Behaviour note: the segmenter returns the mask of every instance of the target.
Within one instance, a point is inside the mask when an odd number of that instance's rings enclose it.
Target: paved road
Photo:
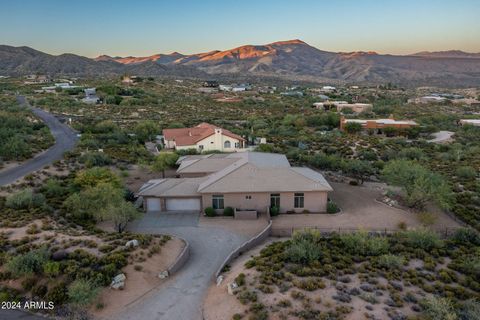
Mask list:
[[[45,320],[46,318],[44,317],[35,315],[27,312],[15,310],[0,310],[0,319],[3,320]]]
[[[78,139],[75,132],[70,127],[65,124],[63,124],[53,115],[40,109],[31,107],[33,113],[43,120],[50,130],[55,139],[55,143],[52,147],[33,158],[16,167],[0,172],[0,186],[9,184],[26,175],[42,168],[62,158],[64,152],[73,149]],[[24,104],[30,107],[27,100],[23,96],[19,96],[17,99],[19,103]]]
[[[181,237],[187,240],[191,244],[190,258],[182,269],[165,283],[142,300],[130,306],[119,315],[115,316],[115,320],[135,320],[139,319],[150,320],[199,320],[203,319],[202,314],[202,308],[204,296],[212,281],[215,272],[229,253],[248,238],[241,236],[219,228],[198,226],[198,214],[191,213],[191,218],[187,219],[184,212],[179,222],[185,224],[187,220],[193,226],[171,227],[167,225],[172,223],[173,217],[147,213],[143,219],[133,223],[129,229],[134,232],[145,233],[165,233]]]

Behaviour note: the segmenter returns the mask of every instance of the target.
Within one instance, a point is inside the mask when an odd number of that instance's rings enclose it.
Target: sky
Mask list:
[[[93,57],[103,54],[115,56],[145,56],[176,51],[186,54],[229,49],[247,44],[264,44],[282,40],[300,39],[319,49],[336,52],[367,51],[394,54],[408,54],[422,51],[461,50],[469,52],[480,52],[480,0],[306,0],[218,0],[183,0],[179,1],[155,0],[83,0],[79,1],[59,0],[0,0],[0,44],[16,46],[28,46],[51,54],[72,53]]]

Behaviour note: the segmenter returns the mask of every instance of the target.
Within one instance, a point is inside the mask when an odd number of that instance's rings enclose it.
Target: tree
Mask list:
[[[128,223],[129,222],[140,217],[141,214],[135,207],[132,203],[124,201],[120,201],[119,203],[109,205],[103,212],[102,218],[106,220],[111,220],[114,224],[115,229],[120,233],[124,231]]]
[[[361,131],[362,129],[362,127],[360,123],[354,122],[347,122],[345,125],[345,131],[351,134],[355,134]]]
[[[357,160],[355,159],[345,162],[344,167],[344,169],[348,175],[349,175],[356,179],[357,183],[363,184],[366,179],[371,176],[374,172],[373,168],[372,167],[368,161]]]
[[[156,122],[149,120],[145,120],[147,121],[142,121],[136,124],[133,130],[137,138],[140,142],[151,141],[153,141],[156,135],[160,132],[160,128]]]
[[[165,175],[165,170],[169,168],[174,166],[179,157],[178,154],[169,152],[163,152],[156,156],[156,157],[152,166],[152,170],[158,172],[162,172],[162,176],[164,179]]]
[[[121,187],[121,181],[119,177],[108,168],[94,167],[89,169],[81,171],[77,174],[74,180],[74,183],[82,188],[94,187],[100,184],[105,183],[111,184],[116,187]]]
[[[452,194],[451,189],[444,177],[430,171],[415,161],[401,159],[399,160],[393,160],[387,163],[382,171],[382,175],[387,182],[401,187],[405,193],[405,199],[408,205],[412,207],[423,208],[428,201],[436,201],[441,207],[446,208],[450,207]]]

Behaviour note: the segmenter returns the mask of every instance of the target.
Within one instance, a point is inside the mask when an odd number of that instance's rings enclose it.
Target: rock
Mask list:
[[[160,272],[158,276],[160,279],[164,279],[169,277],[169,274],[167,270]]]
[[[68,253],[64,250],[58,250],[52,254],[52,260],[57,261],[65,260],[68,256]]]
[[[227,290],[229,295],[234,295],[235,292],[238,287],[238,284],[235,282],[231,282],[233,283],[228,283],[227,286]]]
[[[124,245],[127,247],[135,247],[139,246],[139,244],[138,240],[134,239],[133,240],[127,241],[128,242]]]
[[[122,282],[114,283],[112,283],[110,287],[113,289],[118,290],[123,290],[125,286],[125,284],[122,280]]]
[[[114,283],[123,282],[127,279],[126,278],[125,274],[122,273],[114,277],[112,281]]]
[[[221,275],[217,277],[216,282],[217,287],[221,284],[224,278],[224,277],[225,276]]]

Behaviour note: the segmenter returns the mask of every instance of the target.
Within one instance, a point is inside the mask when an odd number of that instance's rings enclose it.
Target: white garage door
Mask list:
[[[196,198],[172,198],[166,200],[166,209],[169,211],[199,211],[201,206],[200,203],[200,199]]]
[[[161,203],[159,198],[147,198],[147,211],[161,211]]]

